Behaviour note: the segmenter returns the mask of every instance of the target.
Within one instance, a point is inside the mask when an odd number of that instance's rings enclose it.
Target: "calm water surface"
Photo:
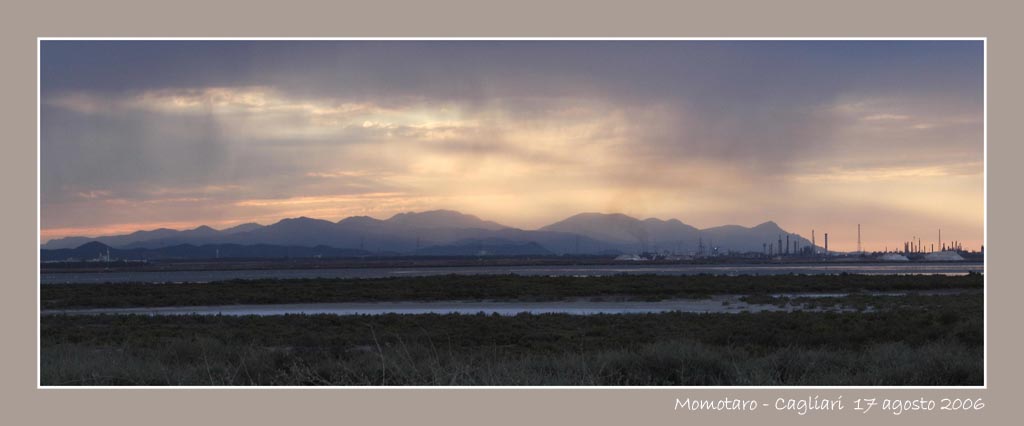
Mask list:
[[[855,273],[860,274],[925,274],[964,275],[970,272],[983,272],[983,263],[846,264],[810,265],[601,265],[575,266],[497,266],[475,267],[310,269],[231,270],[221,271],[102,272],[86,273],[41,273],[41,284],[68,283],[142,282],[207,282],[237,279],[351,278],[375,278],[413,276],[431,276],[453,274],[476,275],[493,275],[512,274],[536,276],[603,276],[621,274],[693,275],[700,274],[732,275],[823,274]]]

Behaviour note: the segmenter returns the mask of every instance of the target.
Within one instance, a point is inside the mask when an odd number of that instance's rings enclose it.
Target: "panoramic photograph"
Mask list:
[[[721,39],[42,39],[39,43],[39,385],[43,387],[236,386],[384,387],[911,386],[985,386],[985,41],[978,39]]]

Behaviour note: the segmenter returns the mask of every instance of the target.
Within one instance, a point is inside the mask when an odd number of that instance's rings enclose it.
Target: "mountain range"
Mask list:
[[[397,255],[468,255],[485,254],[508,255],[593,254],[634,253],[644,251],[667,251],[685,253],[716,248],[721,252],[762,252],[766,244],[776,244],[780,237],[785,243],[787,234],[802,247],[810,246],[810,241],[784,230],[771,221],[752,227],[730,225],[700,229],[677,220],[637,219],[623,214],[581,213],[535,230],[522,230],[450,210],[400,213],[384,220],[363,216],[349,217],[336,222],[305,217],[284,219],[271,225],[249,223],[219,230],[204,225],[190,230],[157,229],[121,235],[94,237],[69,237],[50,240],[41,246],[45,260],[75,257],[72,250],[94,242],[117,251],[119,258],[156,258],[182,256],[188,252],[234,257],[309,256],[350,256],[372,254]],[[85,252],[90,253],[102,247],[90,244]]]

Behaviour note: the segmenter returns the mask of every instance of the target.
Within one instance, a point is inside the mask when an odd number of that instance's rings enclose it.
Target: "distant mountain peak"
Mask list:
[[[264,226],[257,223],[250,222],[241,224],[221,230],[221,232],[228,234],[235,233],[245,232],[261,228]]]
[[[540,230],[573,233],[584,235],[599,240],[622,242],[646,242],[649,238],[648,228],[653,223],[649,221],[642,221],[627,215],[619,213],[600,213],[589,212],[578,214],[545,227]]]
[[[337,222],[339,224],[376,224],[382,222],[381,220],[368,216],[363,215],[361,216],[353,216],[342,219]]]
[[[92,241],[81,245],[76,248],[76,250],[91,250],[98,249],[102,250],[111,248],[109,246],[98,241]]]
[[[153,249],[191,244],[198,246],[216,244],[269,245],[284,247],[313,247],[319,245],[363,253],[415,253],[428,247],[439,253],[475,252],[473,245],[493,245],[500,253],[541,253],[534,249],[524,251],[517,247],[525,242],[534,242],[556,253],[599,253],[655,251],[692,252],[703,244],[712,245],[717,249],[760,252],[768,243],[777,242],[780,235],[796,236],[796,242],[802,246],[810,243],[798,235],[784,230],[775,221],[767,221],[753,227],[730,225],[699,229],[673,218],[669,219],[647,218],[642,220],[622,213],[583,212],[536,230],[512,228],[453,210],[440,209],[418,212],[402,212],[384,220],[366,216],[347,217],[336,222],[304,216],[283,219],[266,226],[254,223],[241,224],[220,231],[205,225],[181,231],[164,228],[106,237],[68,237],[50,241],[42,245],[43,250],[70,249],[83,246],[93,253],[110,248],[120,250]]]
[[[612,213],[590,212],[584,212],[572,216],[565,220],[576,218],[609,218],[620,219],[637,220],[636,218],[620,213]]]
[[[420,212],[412,211],[397,213],[387,220],[401,220],[402,218],[415,217],[460,217],[471,218],[479,220],[479,218],[470,214],[465,214],[457,211],[445,209],[438,209],[434,210],[429,210]]]
[[[301,216],[294,218],[288,218],[282,219],[276,223],[295,223],[310,222],[308,223],[317,222],[327,222],[327,221],[320,219],[311,218],[306,216]]]
[[[451,210],[440,209],[420,212],[412,212],[398,213],[385,221],[389,223],[412,227],[439,228],[473,228],[495,230],[509,228],[505,226],[494,222],[482,220],[476,216]]]

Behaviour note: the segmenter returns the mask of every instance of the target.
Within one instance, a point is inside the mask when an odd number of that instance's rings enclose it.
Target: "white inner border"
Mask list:
[[[983,246],[987,243],[988,230],[987,223],[987,66],[987,37],[38,37],[37,42],[37,152],[37,173],[36,180],[37,194],[36,215],[37,245],[41,235],[41,41],[147,41],[170,40],[201,41],[479,41],[981,41],[983,45],[983,194],[984,203]],[[398,386],[157,386],[41,386],[41,329],[40,320],[41,252],[36,248],[36,313],[37,389],[692,389],[744,390],[749,389],[938,389],[988,389],[988,289],[987,256],[983,257],[984,327],[984,385],[978,386]]]

